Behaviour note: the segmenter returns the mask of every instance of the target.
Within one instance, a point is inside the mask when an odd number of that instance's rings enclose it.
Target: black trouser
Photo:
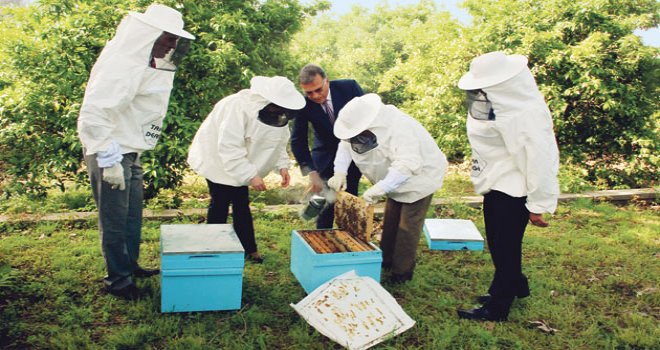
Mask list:
[[[488,246],[495,269],[495,274],[489,289],[489,293],[492,297],[490,302],[486,305],[491,311],[508,313],[509,308],[515,296],[529,296],[528,280],[522,272],[522,241],[529,218],[529,212],[525,205],[527,197],[513,197],[501,192],[494,190],[484,195],[483,210]]]
[[[334,205],[327,205],[320,213],[316,221],[317,229],[329,229],[333,228],[334,220]],[[357,196],[358,192],[358,187],[361,173],[353,161],[348,169],[346,191],[347,192]],[[327,184],[327,180],[334,175],[332,171],[321,173],[321,177]]]
[[[214,183],[207,179],[211,200],[208,208],[207,217],[207,224],[223,224],[227,223],[228,212],[230,203],[232,204],[232,216],[234,229],[244,249],[246,254],[252,253],[257,251],[252,215],[249,205],[249,190],[247,186],[238,187]]]

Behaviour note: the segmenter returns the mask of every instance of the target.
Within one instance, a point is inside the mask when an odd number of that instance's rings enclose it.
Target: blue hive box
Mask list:
[[[380,283],[382,256],[381,250],[368,240],[373,230],[373,207],[367,204],[361,199],[344,192],[339,192],[335,207],[335,219],[339,230],[293,230],[291,244],[291,271],[308,294],[327,281],[346,272],[353,270],[360,276],[369,276]],[[336,235],[346,238],[346,232],[354,238],[353,243],[354,248],[357,239],[359,245],[358,250],[331,253],[316,251],[303,236],[311,234],[328,235]]]
[[[469,220],[453,219],[426,219],[424,225],[423,231],[428,245],[431,250],[483,250],[484,240],[473,222]]]
[[[161,312],[179,312],[225,310],[241,309],[242,286],[244,261],[244,251],[241,244],[236,235],[231,224],[209,224],[205,225],[184,224],[180,225],[161,225]]]

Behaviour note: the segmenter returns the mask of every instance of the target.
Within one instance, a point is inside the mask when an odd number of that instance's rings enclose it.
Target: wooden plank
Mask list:
[[[584,198],[601,201],[623,202],[636,200],[653,201],[660,199],[660,190],[656,188],[644,188],[640,189],[609,190],[589,192],[577,194],[561,194],[558,202],[567,202],[581,198]],[[37,222],[54,221],[80,222],[97,219],[97,212],[70,212],[66,213],[32,214],[27,213],[13,214],[0,214],[0,222],[13,223],[23,223],[28,224]],[[143,210],[143,220],[169,220],[183,217],[196,216],[205,217],[208,209],[193,208],[189,209]],[[449,205],[453,203],[461,203],[476,208],[481,207],[483,196],[466,196],[465,197],[437,198],[432,201],[432,206]],[[285,204],[287,205],[273,205],[260,208],[252,207],[253,214],[264,212],[280,212],[284,210],[299,211],[303,205]],[[373,213],[383,214],[383,204],[371,208]]]

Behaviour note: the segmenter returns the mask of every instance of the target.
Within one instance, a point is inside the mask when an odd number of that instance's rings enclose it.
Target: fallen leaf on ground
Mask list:
[[[538,320],[540,321],[529,321],[529,322],[533,327],[538,329],[545,333],[553,334],[558,331],[558,330],[551,327],[549,325],[546,321],[542,320]]]
[[[639,297],[643,295],[656,293],[660,290],[657,288],[651,287],[647,287],[649,288],[646,288],[636,292],[636,296]]]

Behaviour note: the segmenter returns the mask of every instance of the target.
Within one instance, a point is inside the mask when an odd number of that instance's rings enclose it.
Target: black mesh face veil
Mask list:
[[[272,103],[271,102],[259,111],[258,118],[259,121],[270,126],[279,127],[283,127],[287,125],[289,120],[293,119],[295,115],[291,110],[282,107]]]
[[[478,120],[487,120],[491,121],[495,120],[495,115],[494,111],[492,107],[492,103],[488,100],[487,95],[483,90],[467,90],[466,93],[466,100],[468,112],[471,117]]]
[[[183,58],[187,53],[190,47],[190,40],[182,38],[167,32],[163,32],[155,42],[151,53],[150,62],[150,66],[156,69],[170,71],[176,71],[178,66]]]
[[[351,138],[350,141],[351,147],[356,153],[361,154],[365,153],[377,147],[378,146],[377,139],[376,135],[369,131],[370,130],[366,130],[361,133]]]

